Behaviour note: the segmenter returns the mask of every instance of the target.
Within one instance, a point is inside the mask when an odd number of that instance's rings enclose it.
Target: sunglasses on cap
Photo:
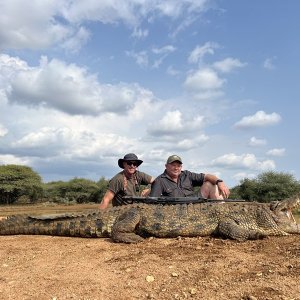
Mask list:
[[[137,162],[133,161],[128,161],[125,163],[129,166],[133,166],[131,165],[136,166],[139,164]]]

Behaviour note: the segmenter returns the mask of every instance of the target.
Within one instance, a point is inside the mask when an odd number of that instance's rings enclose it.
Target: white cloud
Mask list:
[[[184,87],[186,88],[188,92],[195,95],[199,99],[207,99],[220,96],[222,93],[221,89],[225,83],[225,79],[219,78],[217,73],[213,70],[209,68],[203,68],[205,69],[200,69],[188,75],[184,83]]]
[[[130,120],[134,121],[139,120],[144,120],[146,123],[149,119],[153,121],[153,116],[157,114],[162,108],[164,106],[163,102],[159,101],[153,101],[154,97],[152,93],[151,92],[147,90],[146,90],[141,91],[141,92],[139,101],[136,101],[134,106],[130,112]]]
[[[213,64],[214,68],[215,68],[220,71],[224,73],[228,73],[232,71],[233,69],[238,68],[246,67],[247,63],[243,63],[236,59],[230,57],[220,61],[218,61]]]
[[[148,36],[149,32],[147,29],[142,30],[141,28],[134,28],[134,30],[132,34],[132,37],[137,37],[135,38],[141,39],[146,38]]]
[[[148,36],[148,31],[137,29],[144,20],[152,23],[155,18],[167,17],[171,20],[175,20],[179,18],[188,19],[198,15],[206,9],[206,4],[207,0],[194,1],[186,0],[167,1],[162,0],[154,1],[143,0],[139,1],[134,0],[120,1],[97,1],[93,0],[85,1],[62,1],[58,0],[48,1],[43,1],[33,0],[29,2],[19,0],[1,1],[1,14],[6,17],[0,18],[0,48],[15,49],[27,48],[28,49],[44,49],[53,45],[65,47],[73,51],[81,47],[86,41],[89,34],[82,24],[88,22],[100,22],[104,24],[117,24],[122,23],[134,30],[132,36],[140,38]],[[24,14],[24,12],[30,12],[30,14]]]
[[[5,155],[0,155],[0,164],[8,165],[8,164],[25,165],[27,166],[30,165],[30,160],[26,158],[20,158],[16,156],[9,154]]]
[[[69,143],[69,141],[72,137],[72,131],[68,128],[62,128],[44,127],[38,131],[30,133],[23,137],[17,141],[12,143],[12,146],[16,148],[27,148],[46,147],[50,147],[54,144],[61,145],[62,147]]]
[[[207,54],[214,54],[214,50],[219,47],[218,44],[211,42],[207,42],[202,46],[196,46],[196,47],[190,54],[188,58],[188,62],[193,64],[197,63],[202,60],[203,57]]]
[[[189,75],[186,79],[185,83],[185,87],[189,88],[189,89],[197,91],[202,90],[211,90],[218,89],[222,87],[224,83],[224,80],[220,79],[217,74],[211,69],[207,68],[205,69],[201,69]]]
[[[8,132],[8,129],[1,124],[0,125],[0,137],[4,137]]]
[[[246,169],[257,170],[261,171],[274,170],[275,169],[275,165],[274,161],[270,160],[268,160],[258,161],[255,155],[253,154],[247,154],[237,155],[233,153],[229,153],[221,156],[217,158],[212,161],[212,166],[216,166],[232,168]]]
[[[6,54],[0,54],[0,88],[8,90],[11,81],[12,81],[16,73],[21,71],[25,71],[29,68],[26,62],[17,57],[12,57]]]
[[[176,69],[172,66],[169,66],[167,69],[167,74],[171,75],[172,76],[176,76],[180,74],[180,71]]]
[[[249,143],[250,146],[262,146],[267,144],[267,141],[264,139],[259,139],[255,137],[251,137]]]
[[[175,47],[171,45],[168,45],[161,48],[153,48],[152,51],[154,54],[159,55],[159,58],[155,60],[152,66],[154,68],[158,68],[168,56],[168,55],[176,50],[176,48]]]
[[[202,145],[209,140],[209,137],[207,135],[203,134],[198,134],[197,136],[192,139],[184,139],[180,141],[174,146],[172,145],[173,152],[176,148],[176,151],[185,151],[193,149],[199,146],[200,145]]]
[[[57,156],[64,157],[69,160],[79,158],[81,159],[92,160],[99,158],[100,153],[103,155],[115,152],[118,153],[128,152],[127,148],[133,148],[133,145],[137,143],[136,138],[131,138],[111,133],[103,133],[90,130],[81,130],[64,127],[44,127],[37,131],[31,132],[12,144],[12,149],[21,153],[25,151],[33,156],[43,157],[44,153],[49,157]]]
[[[254,128],[257,127],[262,127],[267,126],[274,125],[280,122],[282,117],[278,114],[274,112],[270,114],[267,114],[263,111],[258,111],[253,115],[244,117],[233,126],[240,129]]]
[[[135,62],[141,67],[148,67],[149,63],[149,60],[147,52],[145,51],[136,52],[132,51],[126,51],[126,55],[129,57],[130,57],[134,58]]]
[[[169,45],[159,48],[154,47],[149,53],[145,50],[138,52],[130,51],[126,51],[126,55],[133,58],[138,65],[143,68],[147,68],[149,66],[154,69],[159,67],[170,53],[174,52],[176,49],[173,45]]]
[[[113,24],[122,22],[130,26],[136,27],[140,24],[141,20],[149,18],[153,23],[153,19],[163,16],[175,19],[181,16],[195,13],[199,13],[206,8],[206,0],[196,1],[183,0],[167,1],[162,0],[154,1],[143,0],[137,1],[133,0],[121,1],[95,1],[90,0],[84,2],[80,1],[76,1],[65,7],[64,13],[64,17],[71,22],[75,23],[79,23],[84,20],[97,21],[107,24]]]
[[[263,61],[263,67],[266,69],[270,70],[274,70],[276,68],[274,62],[274,61],[276,58],[277,57],[274,57],[270,58],[265,59],[264,63]]]
[[[284,148],[276,148],[269,150],[267,153],[268,155],[273,156],[279,157],[280,156],[284,156],[285,154],[286,149]]]
[[[1,13],[4,17],[0,18],[0,48],[8,48],[19,49],[23,48],[36,49],[49,47],[51,44],[55,44],[64,41],[68,38],[73,36],[77,32],[76,27],[72,27],[66,23],[59,22],[56,16],[59,16],[62,8],[60,1],[43,1],[43,3],[37,0],[30,1],[30,3],[19,0],[13,0],[9,1],[2,1],[1,6]],[[23,12],[31,12],[27,14]]]
[[[82,27],[80,27],[76,33],[64,42],[62,43],[62,47],[72,52],[76,52],[79,51],[82,46],[82,45],[86,44],[86,43],[90,37],[90,33],[86,28]]]
[[[177,133],[182,131],[184,127],[183,123],[182,114],[181,112],[177,110],[178,111],[172,111],[166,112],[165,116],[155,125],[154,125],[152,131],[151,129],[152,134],[154,132],[158,133],[158,132],[166,134],[172,134]]]
[[[200,130],[204,125],[204,120],[203,116],[193,116],[192,118],[186,119],[184,118],[182,113],[178,109],[173,111],[167,111],[161,119],[154,124],[152,124],[148,130],[149,133],[154,136],[165,136],[167,135],[172,136],[178,134],[193,132],[196,130]]]
[[[168,54],[173,52],[177,49],[175,47],[171,45],[169,45],[159,48],[155,48],[157,47],[152,48],[152,52],[156,54]]]
[[[44,106],[57,109],[69,114],[98,115],[107,112],[125,114],[134,107],[135,102],[141,100],[146,91],[135,84],[125,84],[121,83],[116,85],[106,84],[99,83],[95,74],[89,74],[87,70],[74,64],[67,64],[61,60],[54,59],[49,62],[44,56],[37,67],[28,67],[25,63],[20,64],[18,59],[11,59],[9,71],[5,71],[3,78],[7,72],[11,73],[10,78],[6,77],[7,85],[10,88],[6,88],[7,98],[10,102],[31,106]],[[0,56],[0,65],[3,58],[3,65],[7,61],[7,57]]]
[[[233,177],[236,181],[240,181],[247,178],[248,179],[252,179],[256,177],[256,174],[243,172],[240,172],[235,174],[234,173]]]

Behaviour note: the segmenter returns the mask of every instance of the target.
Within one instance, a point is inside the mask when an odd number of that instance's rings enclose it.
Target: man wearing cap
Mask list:
[[[128,153],[122,158],[118,159],[118,166],[124,170],[117,174],[110,180],[108,189],[105,194],[100,205],[99,209],[106,209],[111,200],[113,206],[117,206],[127,204],[129,204],[128,200],[124,199],[123,200],[123,196],[139,196],[141,185],[145,185],[150,184],[154,181],[153,177],[143,172],[138,171],[137,169],[143,162],[133,153]],[[146,196],[145,191],[141,192],[141,196]]]
[[[177,155],[171,155],[167,160],[165,166],[166,168],[163,174],[159,175],[152,184],[150,196],[153,197],[165,196],[180,197],[195,196],[194,187],[199,186],[201,194],[200,196],[205,198],[212,199],[221,199],[228,198],[230,192],[228,188],[223,181],[216,176],[211,174],[197,173],[191,172],[187,170],[182,171],[182,159]]]

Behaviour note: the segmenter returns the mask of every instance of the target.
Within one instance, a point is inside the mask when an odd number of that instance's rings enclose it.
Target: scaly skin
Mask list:
[[[116,207],[103,211],[94,211],[90,213],[79,215],[65,214],[61,215],[37,216],[17,215],[4,218],[0,221],[0,235],[30,234],[60,236],[87,237],[111,237],[115,242],[134,243],[143,241],[145,237],[153,236],[161,238],[171,238],[181,236],[189,237],[202,236],[220,236],[241,241],[249,239],[257,239],[272,235],[282,236],[291,233],[300,234],[300,225],[291,220],[289,215],[283,212],[287,206],[283,201],[288,201],[288,208],[299,206],[299,196],[293,200],[289,199],[281,201],[279,205],[253,202],[228,202],[166,205],[136,204]]]

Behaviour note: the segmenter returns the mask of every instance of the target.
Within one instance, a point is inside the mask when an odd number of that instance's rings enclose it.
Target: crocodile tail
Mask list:
[[[103,222],[98,218],[87,218],[71,217],[43,218],[30,216],[20,215],[16,215],[3,218],[0,221],[0,235],[17,235],[21,234],[36,235],[67,236],[74,237],[105,237],[109,235],[108,231],[105,230]]]

